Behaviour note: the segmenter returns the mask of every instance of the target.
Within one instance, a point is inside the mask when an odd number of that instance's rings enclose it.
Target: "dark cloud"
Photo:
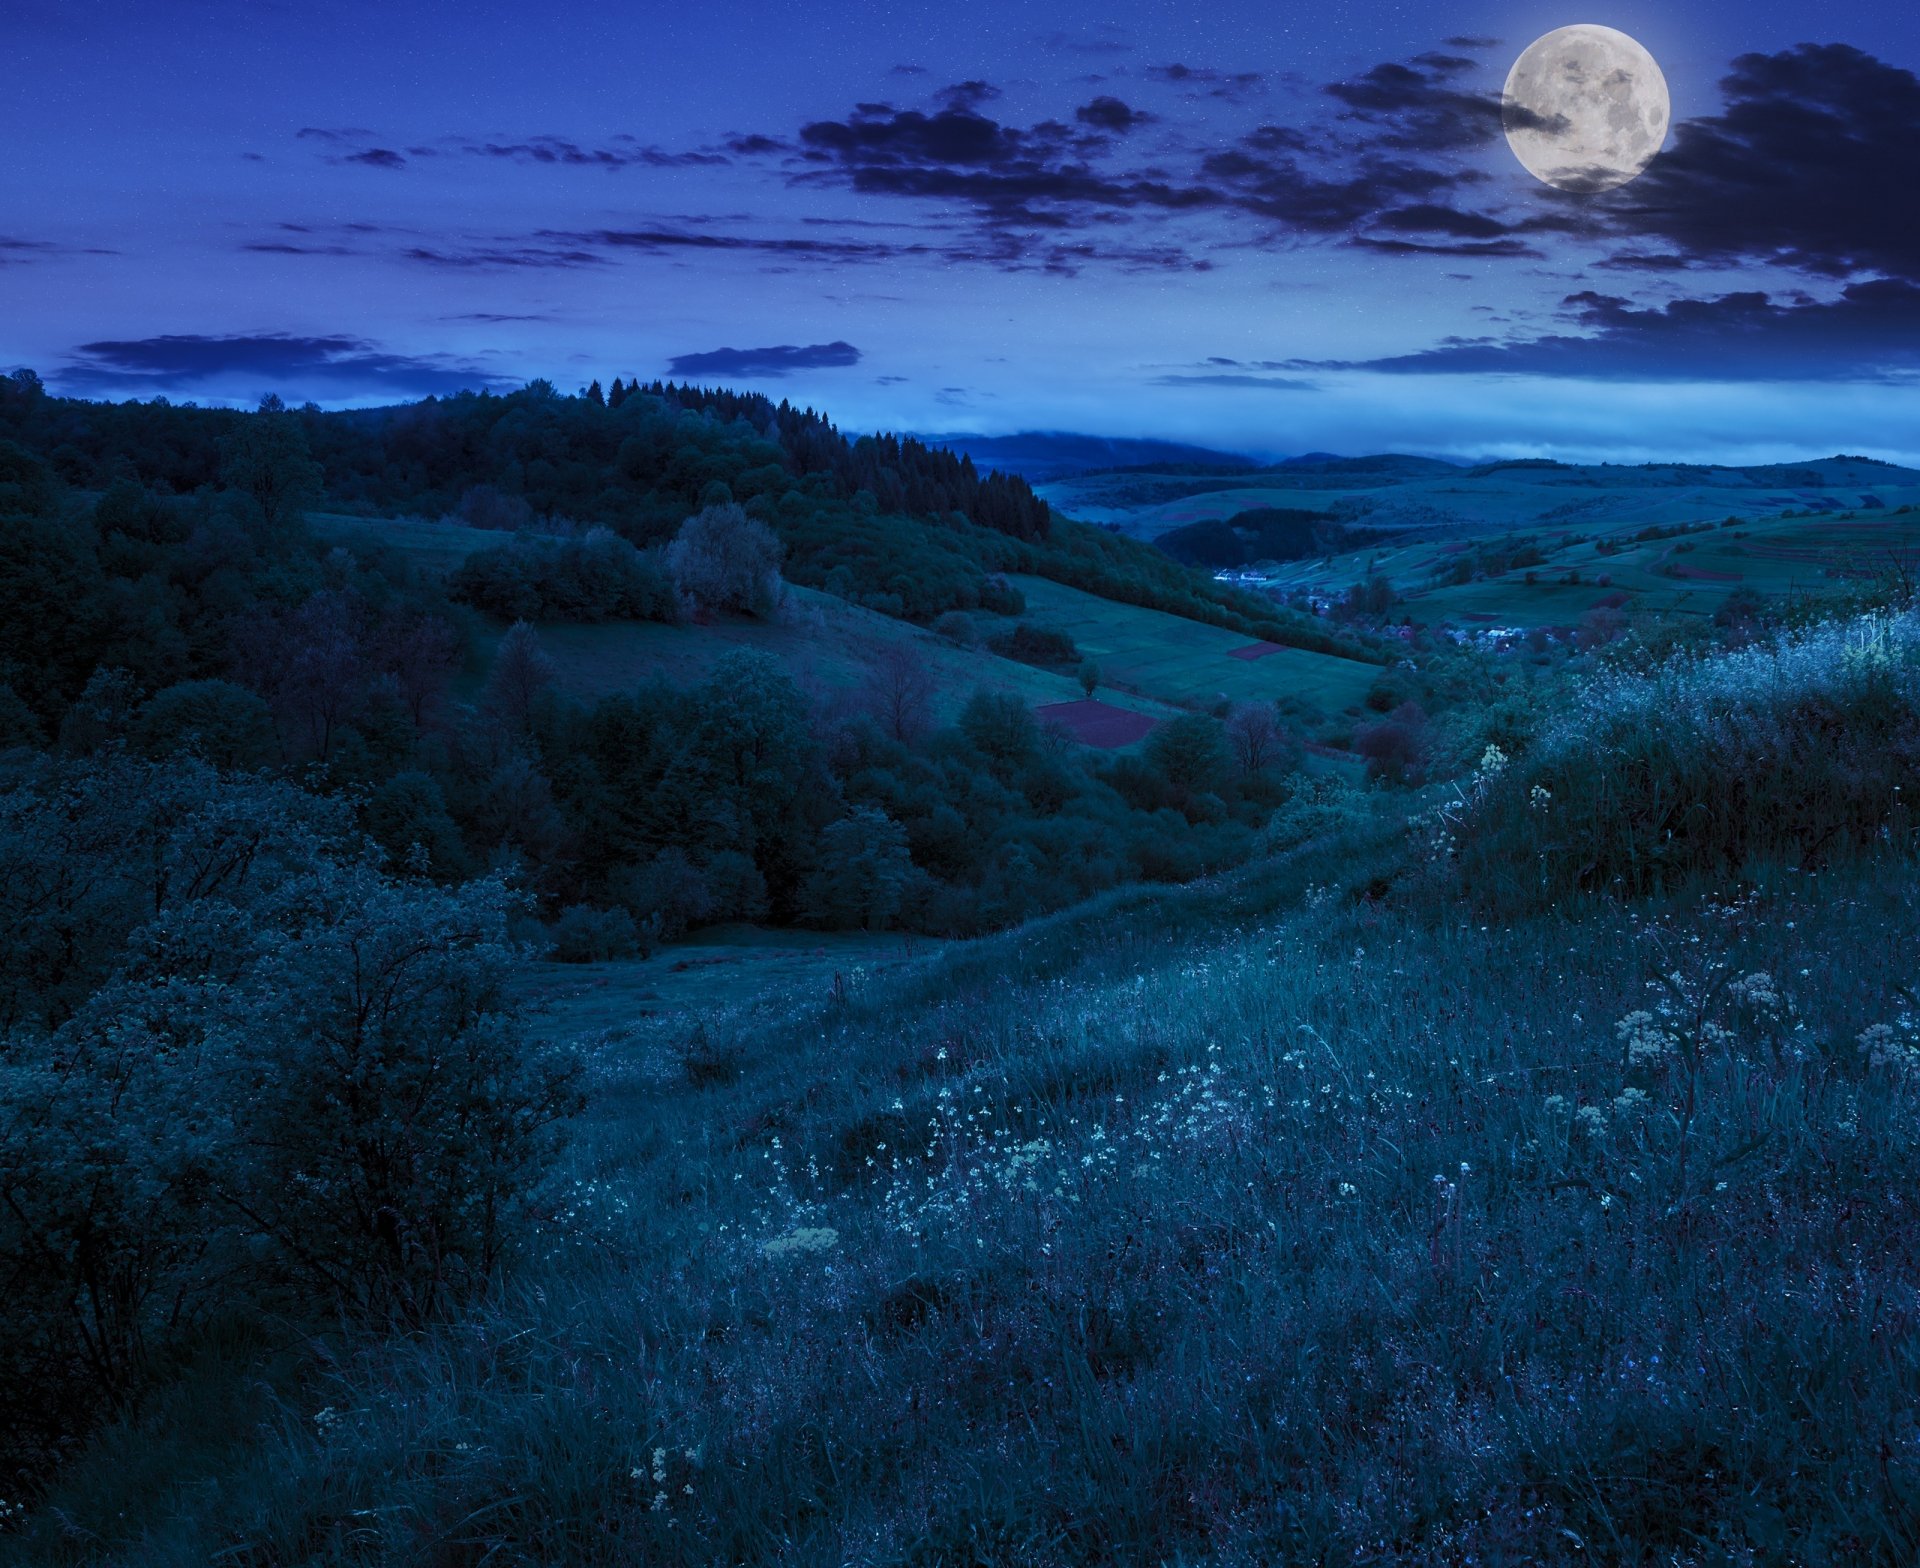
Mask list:
[[[932,247],[914,244],[902,246],[879,242],[748,235],[653,228],[628,230],[540,231],[536,238],[566,246],[598,246],[620,251],[659,254],[686,250],[755,252],[786,257],[815,258],[825,261],[887,260],[906,255],[932,253]]]
[[[947,108],[957,111],[968,111],[1002,96],[1002,89],[983,80],[972,79],[947,87],[937,95],[939,101]]]
[[[668,151],[624,135],[611,138],[605,146],[586,146],[561,136],[541,135],[510,141],[455,135],[431,144],[397,149],[378,144],[374,132],[358,129],[325,129],[309,127],[298,132],[296,139],[313,140],[328,150],[322,155],[330,162],[391,170],[407,168],[409,161],[449,157],[469,157],[539,166],[620,170],[635,167],[672,168],[725,165],[731,161],[726,152],[711,150]],[[743,138],[752,143],[751,151],[771,150],[780,145],[767,138]]]
[[[570,270],[607,264],[607,257],[585,248],[531,244],[501,243],[460,249],[443,246],[417,245],[404,247],[397,254],[406,261],[458,271],[491,270]]]
[[[624,136],[612,138],[608,146],[586,147],[558,136],[538,136],[514,142],[456,139],[448,144],[449,153],[534,165],[598,168],[611,171],[633,167],[675,168],[726,165],[730,160],[722,153],[700,151],[669,152]]]
[[[970,109],[944,109],[932,114],[868,104],[844,120],[814,122],[802,127],[800,139],[812,169],[799,178],[830,178],[867,194],[920,197],[967,203],[998,224],[1064,228],[1075,223],[1074,209],[1189,211],[1219,205],[1217,192],[1143,171],[1115,176],[1103,173],[1089,160],[1105,146],[1107,138],[1049,120],[1028,129],[1006,125]]]
[[[82,344],[55,378],[63,387],[82,393],[129,396],[159,393],[205,393],[217,396],[246,396],[269,390],[288,391],[297,397],[346,398],[385,396],[403,399],[506,384],[476,367],[438,357],[414,357],[387,353],[374,344],[349,336],[307,337],[266,334],[249,336],[173,335]]]
[[[1213,68],[1193,67],[1176,62],[1168,65],[1147,68],[1146,76],[1150,79],[1182,87],[1192,96],[1237,101],[1260,91],[1265,83],[1259,72],[1229,72]]]
[[[1189,374],[1170,373],[1154,377],[1149,384],[1164,387],[1193,387],[1197,386],[1285,392],[1317,391],[1318,383],[1296,377],[1270,376],[1250,373],[1221,371]]]
[[[1920,282],[1920,225],[1912,207],[1920,184],[1920,78],[1849,46],[1807,44],[1772,55],[1740,56],[1722,82],[1724,112],[1680,124],[1672,147],[1615,198],[1620,227],[1698,261],[1765,260],[1834,278],[1872,270]]]
[[[1476,67],[1477,62],[1468,57],[1428,52],[1406,63],[1382,62],[1357,79],[1327,84],[1322,91],[1347,107],[1347,118],[1367,126],[1374,144],[1404,152],[1446,155],[1483,147],[1505,136],[1502,95],[1459,88],[1453,79]],[[1535,124],[1537,119],[1514,106],[1506,110],[1507,118]]]
[[[1596,269],[1627,272],[1650,273],[1668,273],[1688,270],[1693,265],[1687,258],[1674,254],[1629,253],[1617,254],[1592,263]]]
[[[292,241],[256,241],[243,243],[239,248],[242,252],[262,254],[339,257],[364,254],[359,248],[337,243],[304,243]]]
[[[117,255],[117,251],[96,247],[74,247],[47,241],[22,239],[18,237],[0,236],[0,266],[21,265],[39,261],[78,255]]]
[[[1071,125],[1048,119],[1027,127],[1004,122],[978,107],[986,98],[974,92],[933,111],[864,104],[843,119],[811,122],[798,133],[801,155],[787,170],[797,184],[842,183],[863,194],[924,199],[970,210],[983,239],[967,256],[1024,265],[1048,232],[1095,236],[1095,250],[1131,267],[1203,263],[1190,249],[1161,238],[1149,245],[1114,246],[1106,236],[1118,225],[1196,217],[1255,218],[1271,226],[1267,239],[1361,237],[1384,255],[1447,254],[1538,257],[1529,236],[1593,223],[1579,213],[1530,213],[1514,223],[1470,212],[1456,197],[1486,177],[1451,155],[1501,133],[1498,99],[1457,91],[1450,80],[1474,64],[1464,56],[1429,53],[1411,65],[1381,66],[1357,83],[1328,88],[1350,111],[1333,133],[1262,123],[1223,150],[1218,141],[1158,147],[1150,164],[1127,153],[1122,136],[1148,116],[1116,96],[1101,95],[1079,109]],[[1255,86],[1258,76],[1178,65],[1153,68],[1150,76],[1188,87]],[[1060,241],[1060,263],[1078,266]]]
[[[889,74],[897,76],[922,76],[928,74],[927,68],[917,64],[902,63],[891,66]]]
[[[726,348],[674,357],[670,362],[671,374],[682,377],[749,375],[763,377],[781,377],[795,371],[854,366],[861,360],[860,350],[843,340],[830,343],[800,347],[789,345],[751,349]]]
[[[1132,107],[1114,96],[1102,95],[1076,110],[1075,117],[1078,121],[1100,130],[1124,134],[1138,126],[1152,121],[1153,116]]]
[[[1375,227],[1399,233],[1440,233],[1464,239],[1488,239],[1506,236],[1510,231],[1509,226],[1485,214],[1464,212],[1452,207],[1427,203],[1392,210],[1380,215]]]
[[[1837,297],[1823,300],[1799,294],[1783,297],[1752,291],[1641,308],[1620,297],[1584,290],[1563,302],[1572,324],[1584,329],[1584,335],[1556,334],[1509,342],[1452,340],[1425,352],[1377,360],[1296,367],[1362,369],[1399,373],[1495,373],[1650,381],[1877,380],[1920,376],[1920,287],[1900,279],[1880,279],[1849,284]]]
[[[1482,241],[1414,241],[1363,234],[1353,236],[1348,243],[1357,248],[1387,255],[1406,256],[1421,255],[1505,259],[1541,259],[1542,253],[1524,241],[1512,238]]]

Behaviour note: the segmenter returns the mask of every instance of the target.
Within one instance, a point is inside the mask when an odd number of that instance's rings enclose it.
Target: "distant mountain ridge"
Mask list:
[[[1031,482],[1065,478],[1088,473],[1149,466],[1242,471],[1260,466],[1257,457],[1166,440],[1105,437],[1072,432],[1034,431],[1001,436],[987,436],[958,433],[926,433],[914,437],[931,447],[944,447],[970,457],[979,470],[993,469]]]

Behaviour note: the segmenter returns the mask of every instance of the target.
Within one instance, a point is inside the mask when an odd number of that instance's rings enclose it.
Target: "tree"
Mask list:
[[[552,660],[545,654],[535,629],[522,620],[510,627],[500,642],[482,697],[483,707],[497,718],[513,735],[524,736],[530,734],[543,700],[556,677]]]
[[[750,518],[739,505],[729,501],[705,507],[681,526],[668,550],[668,565],[678,590],[701,611],[734,610],[763,617],[771,614],[781,600],[780,568],[783,551],[779,541],[764,525]]]
[[[1273,706],[1267,703],[1246,703],[1235,706],[1226,722],[1226,734],[1236,760],[1243,773],[1250,775],[1260,773],[1280,758],[1283,750],[1284,735]]]
[[[899,909],[913,869],[905,830],[877,807],[861,804],[845,817],[828,826],[823,834],[819,862],[807,886],[804,901],[811,915],[829,925],[876,930],[885,929]]]
[[[918,740],[931,726],[939,685],[927,660],[920,652],[902,642],[886,645],[871,667],[861,692],[862,706],[888,736],[903,743]]]
[[[270,535],[278,534],[291,525],[305,508],[320,498],[322,471],[310,454],[305,430],[298,417],[287,411],[277,396],[269,396],[256,413],[243,417],[235,429],[221,440],[221,482],[251,500]]]
[[[1077,678],[1086,698],[1091,700],[1102,679],[1102,672],[1097,662],[1089,658],[1082,661],[1077,672]]]
[[[315,593],[293,610],[259,616],[237,637],[237,663],[253,685],[269,697],[292,732],[295,751],[326,762],[342,727],[349,722],[365,697],[370,672],[362,640],[365,605],[350,590],[334,589]]]
[[[1219,721],[1205,714],[1184,714],[1158,726],[1150,735],[1142,751],[1145,758],[1181,799],[1217,790],[1232,763],[1226,733]]]
[[[1037,751],[1040,737],[1037,722],[1025,702],[1011,693],[981,691],[970,698],[959,719],[959,728],[971,744],[1003,772],[1030,761]]]
[[[145,704],[133,726],[134,741],[145,754],[156,758],[181,753],[196,755],[222,769],[252,769],[264,765],[278,748],[269,705],[256,694],[223,679],[179,683],[160,691]]]
[[[421,611],[388,615],[375,631],[371,655],[382,671],[392,677],[399,696],[416,728],[423,728],[438,709],[448,681],[460,661],[460,641],[450,624],[439,616]]]
[[[1354,736],[1353,749],[1366,760],[1368,778],[1394,783],[1416,782],[1428,750],[1427,721],[1425,712],[1417,702],[1407,701],[1398,706],[1384,720],[1362,727]]]

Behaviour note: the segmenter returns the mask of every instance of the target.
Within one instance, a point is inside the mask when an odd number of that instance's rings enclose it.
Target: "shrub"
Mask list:
[[[564,910],[552,928],[550,954],[555,961],[569,963],[592,963],[631,956],[639,949],[640,938],[633,916],[624,908],[602,909],[575,903]]]
[[[990,639],[989,647],[1004,657],[1045,667],[1063,667],[1073,663],[1078,655],[1070,634],[1022,621],[1009,630]]]
[[[1393,783],[1413,782],[1417,779],[1426,759],[1428,747],[1426,715],[1417,703],[1408,701],[1396,708],[1383,720],[1359,727],[1353,739],[1353,750],[1366,760],[1368,778]]]
[[[451,596],[504,620],[554,620],[593,623],[615,620],[673,621],[679,613],[673,583],[658,551],[642,551],[606,529],[598,527],[580,539],[544,540],[528,536],[469,555],[448,581]]]
[[[259,1312],[420,1324],[483,1287],[518,1239],[576,1097],[572,1058],[529,1046],[505,993],[507,889],[495,880],[450,890],[384,877],[350,835],[344,809],[269,780],[224,778],[186,758],[159,769],[110,754],[87,764],[41,762],[10,778],[0,796],[0,931],[8,980],[0,1089],[0,1458],[61,1439],[102,1409],[130,1409],[155,1371],[216,1314]]]
[[[1525,759],[1486,780],[1462,818],[1463,872],[1481,891],[1512,890],[1514,865],[1533,868],[1525,883],[1540,896],[1555,897],[1578,886],[1641,893],[1696,875],[1731,873],[1758,856],[1785,856],[1809,865],[1878,836],[1920,764],[1920,616],[1909,612],[1822,624],[1733,651],[1702,656],[1683,652],[1645,675],[1623,670],[1599,676],[1583,690],[1574,709],[1537,739]]]
[[[978,633],[972,617],[960,610],[949,610],[941,614],[932,622],[931,630],[943,638],[960,646],[975,646],[978,641]]]
[[[676,587],[697,608],[706,611],[732,610],[763,617],[771,614],[780,601],[781,589],[779,570],[783,552],[779,540],[764,525],[748,517],[740,506],[729,501],[707,507],[682,525],[668,551],[668,562]]]
[[[156,694],[144,705],[134,726],[134,740],[148,756],[161,757],[178,752],[192,753],[221,768],[249,769],[264,765],[278,748],[270,709],[263,699],[244,688],[220,679],[179,683]]]

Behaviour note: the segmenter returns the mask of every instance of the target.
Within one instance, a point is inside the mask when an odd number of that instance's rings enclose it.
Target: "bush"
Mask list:
[[[451,596],[506,621],[552,620],[593,623],[615,620],[673,621],[679,612],[672,581],[658,551],[642,551],[605,529],[593,529],[581,539],[545,540],[529,536],[469,555],[448,581]]]
[[[572,1058],[531,1047],[505,994],[507,890],[494,880],[450,891],[384,877],[356,844],[341,806],[264,779],[225,779],[185,758],[160,769],[109,754],[103,762],[33,764],[0,789],[0,944],[7,981],[0,1089],[0,1463],[30,1468],[102,1410],[130,1410],[154,1375],[215,1317],[260,1313],[419,1325],[482,1289],[520,1237],[577,1096]]]
[[[993,651],[1005,657],[1044,667],[1058,668],[1073,664],[1077,657],[1077,651],[1070,634],[1022,621],[1009,630],[991,638],[989,644]]]
[[[1645,675],[1623,670],[1599,676],[1583,690],[1575,709],[1536,740],[1524,760],[1484,775],[1462,823],[1463,873],[1482,892],[1517,892],[1511,867],[1531,867],[1525,887],[1549,899],[1580,887],[1640,893],[1696,876],[1730,873],[1758,857],[1788,857],[1808,866],[1871,841],[1905,818],[1901,796],[1920,764],[1920,616],[1910,612],[1823,624],[1734,651],[1703,656],[1683,653]]]
[[[602,909],[575,903],[564,910],[552,928],[550,954],[555,961],[569,963],[591,963],[632,956],[639,948],[640,936],[632,915],[624,908]]]
[[[277,750],[277,738],[268,704],[254,693],[222,679],[179,683],[158,693],[145,704],[134,726],[134,739],[144,753],[157,758],[180,752],[196,755],[217,766],[230,769],[253,769],[266,763]]]
[[[765,617],[777,607],[782,593],[779,572],[783,551],[779,540],[764,525],[748,517],[739,505],[728,502],[709,506],[683,523],[668,551],[668,562],[676,588],[698,609],[708,612],[730,610]]]

